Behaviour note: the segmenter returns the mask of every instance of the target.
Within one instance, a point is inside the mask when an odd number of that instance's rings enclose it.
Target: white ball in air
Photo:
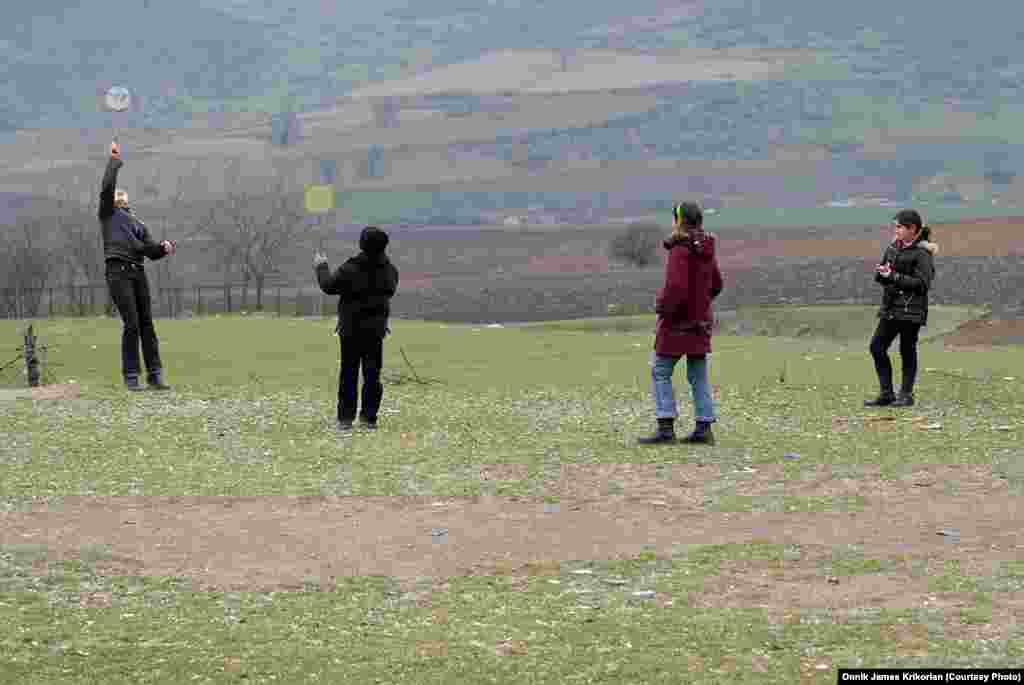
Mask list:
[[[128,110],[130,106],[131,98],[130,93],[126,88],[119,86],[113,86],[105,93],[105,103],[108,109],[112,111],[121,112]]]

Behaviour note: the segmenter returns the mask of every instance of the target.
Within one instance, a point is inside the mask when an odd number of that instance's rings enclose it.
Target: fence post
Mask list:
[[[282,314],[282,289],[280,284],[277,289],[277,305],[276,307],[277,311],[277,315],[279,318]]]
[[[53,310],[54,305],[53,298],[53,289],[51,286],[48,290],[48,301],[49,299],[48,308],[48,314],[49,318],[53,318],[54,308]]]
[[[35,346],[36,340],[33,329],[33,325],[29,324],[24,337],[24,354],[26,363],[28,382],[30,387],[38,387],[40,378],[39,365],[35,352]]]

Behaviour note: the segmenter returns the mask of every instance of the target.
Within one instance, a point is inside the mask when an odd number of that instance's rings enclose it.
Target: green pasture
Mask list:
[[[78,384],[81,397],[63,401],[31,401],[11,391],[24,380],[7,369],[0,377],[0,511],[17,511],[30,501],[75,496],[258,496],[481,495],[547,497],[552,465],[707,463],[740,470],[800,454],[791,471],[828,464],[855,476],[861,467],[880,465],[887,477],[900,478],[920,464],[987,466],[1024,494],[1022,432],[1024,349],[1007,347],[975,352],[945,350],[940,339],[923,341],[917,407],[868,413],[861,403],[877,391],[868,350],[873,308],[746,312],[773,333],[810,325],[799,337],[716,336],[710,376],[719,393],[718,446],[640,448],[634,442],[655,424],[650,382],[653,318],[649,316],[492,327],[394,320],[385,347],[385,395],[379,431],[341,435],[333,429],[339,352],[332,319],[221,317],[157,321],[168,380],[175,392],[128,394],[121,387],[118,367],[120,323],[106,319],[36,321],[36,333],[49,348],[48,381]],[[934,593],[971,593],[975,603],[954,616],[863,608],[863,621],[835,622],[826,610],[778,625],[761,609],[666,608],[635,599],[633,591],[650,590],[682,597],[712,579],[729,559],[793,559],[800,551],[769,543],[682,548],[667,558],[649,554],[623,561],[583,560],[531,578],[527,590],[512,592],[504,576],[454,578],[427,609],[385,577],[346,579],[336,590],[219,593],[194,591],[175,578],[104,577],[93,569],[104,549],[83,549],[80,561],[41,565],[47,549],[27,544],[0,550],[0,681],[16,683],[404,682],[409,683],[721,683],[835,682],[835,665],[1007,666],[1024,659],[1024,634],[1018,629],[1009,640],[976,642],[948,636],[943,626],[985,624],[1001,600],[1024,589],[1023,569],[1009,565],[991,578],[966,575],[954,564],[930,581]],[[861,498],[744,497],[724,482],[710,492],[709,511],[856,512],[865,506]],[[897,560],[869,558],[836,557],[829,574],[891,573]],[[889,638],[893,625],[922,626],[927,659],[896,650]],[[519,481],[481,481],[482,464],[522,464],[530,475]],[[15,350],[23,323],[0,321],[0,364]],[[935,307],[934,335],[950,330],[973,312]],[[683,369],[675,374],[683,430],[693,416]],[[899,417],[891,431],[870,430],[866,419],[881,413]],[[110,607],[83,607],[77,598],[98,591],[112,598]],[[593,570],[593,588],[574,574],[582,566]],[[521,641],[524,646],[495,651],[503,640]],[[607,494],[624,494],[621,484],[607,483]],[[832,430],[838,417],[850,431]]]

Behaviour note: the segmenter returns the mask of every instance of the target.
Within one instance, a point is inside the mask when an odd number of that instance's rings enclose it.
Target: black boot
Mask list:
[[[148,374],[148,383],[149,389],[154,390],[166,391],[172,389],[163,381],[162,371],[159,369]]]
[[[715,442],[714,436],[711,430],[711,422],[697,421],[695,430],[683,440],[684,443],[713,445]]]
[[[915,403],[913,394],[909,392],[901,392],[892,403],[892,407],[909,407],[914,406]]]
[[[657,430],[651,437],[638,438],[638,443],[644,445],[671,443],[676,442],[676,437],[674,429],[674,418],[657,418],[658,427]]]
[[[893,405],[896,399],[892,392],[882,391],[877,398],[863,402],[865,407],[880,407]]]

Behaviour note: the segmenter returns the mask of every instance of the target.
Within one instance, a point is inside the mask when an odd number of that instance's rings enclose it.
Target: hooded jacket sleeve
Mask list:
[[[874,278],[875,282],[883,286],[892,284],[892,279],[883,277],[876,271]],[[880,266],[890,261],[890,248],[887,248],[883,253],[882,257],[878,264]]]
[[[713,257],[713,264],[712,281],[711,298],[713,299],[717,298],[723,290],[724,284],[721,272],[718,263],[717,257]]]
[[[153,240],[146,226],[140,221],[137,222],[141,230],[141,237],[139,240],[143,254],[151,260],[156,261],[164,258],[167,254],[162,244]]]
[[[105,220],[113,214],[114,206],[114,197],[118,171],[123,163],[121,160],[112,157],[108,162],[101,182],[101,186],[98,212],[98,216],[101,220]]]
[[[919,294],[927,294],[934,277],[934,265],[931,251],[925,250],[914,262],[912,273],[908,274],[894,272],[892,276],[892,282],[899,288]]]
[[[393,297],[397,291],[399,280],[399,274],[398,269],[389,263],[390,269],[389,268],[390,279],[387,285],[387,293],[389,297]]]
[[[319,264],[316,268],[316,274],[319,286],[324,293],[330,295],[339,295],[344,296],[348,294],[351,288],[351,283],[344,264],[338,267],[334,273],[331,273],[327,264]]]
[[[665,283],[656,299],[655,311],[660,315],[671,316],[685,306],[689,295],[688,288],[687,262],[684,252],[685,248],[680,247],[676,249],[670,249],[668,254]]]

